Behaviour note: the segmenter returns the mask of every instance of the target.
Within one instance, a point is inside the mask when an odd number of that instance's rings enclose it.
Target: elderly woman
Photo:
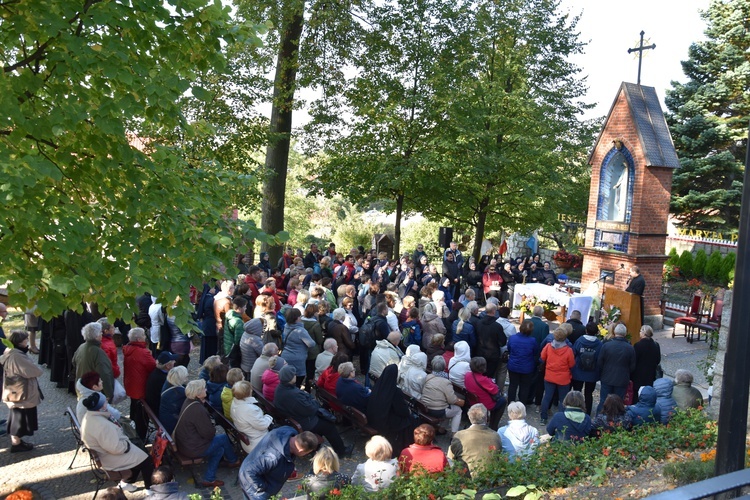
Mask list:
[[[330,497],[328,494],[331,490],[343,488],[351,483],[350,477],[339,472],[340,467],[339,458],[335,451],[326,445],[322,445],[313,458],[313,468],[312,473],[308,473],[303,479],[302,486],[303,490],[308,494],[308,498],[323,499]]]
[[[570,391],[564,398],[562,411],[558,411],[550,420],[546,428],[548,434],[561,441],[572,441],[574,442],[582,440],[590,435],[592,427],[592,420],[585,412],[585,399],[583,395],[580,391]]]
[[[427,355],[421,351],[419,346],[415,344],[408,347],[405,355],[400,359],[399,366],[398,385],[405,394],[416,399],[421,399],[426,375],[427,361]]]
[[[87,323],[81,331],[84,341],[74,353],[72,363],[75,368],[76,374],[76,378],[80,378],[84,373],[91,371],[95,371],[100,374],[103,384],[103,392],[107,396],[108,400],[112,399],[114,392],[114,378],[112,364],[107,355],[101,346],[102,338],[102,325],[99,323]],[[148,374],[144,375],[144,387],[145,385],[145,378]],[[130,331],[137,330],[137,328]]]
[[[431,366],[433,359],[438,356],[445,358],[446,351],[445,348],[445,335],[441,334],[437,334],[432,336],[431,344],[425,348],[425,352],[428,357],[428,366]],[[450,361],[446,360],[446,365]],[[454,353],[450,353],[451,355]],[[447,371],[446,374],[447,377]]]
[[[502,427],[497,431],[501,438],[503,451],[508,454],[511,460],[532,454],[540,442],[538,430],[526,422],[526,409],[523,403],[517,401],[509,404],[507,409],[509,419],[508,424]]]
[[[180,453],[190,458],[206,458],[207,466],[203,479],[199,484],[203,487],[210,487],[223,486],[224,482],[216,479],[216,472],[222,458],[229,463],[228,467],[239,467],[241,462],[236,456],[227,434],[216,434],[216,430],[206,408],[202,405],[206,399],[206,388],[205,381],[201,379],[189,382],[185,390],[186,399],[183,404],[178,422],[173,433],[176,446]]]
[[[465,389],[465,375],[471,371],[470,362],[471,360],[469,344],[465,341],[459,341],[454,346],[454,355],[451,359],[448,366],[448,370],[451,382]]]
[[[451,432],[454,434],[459,431],[462,414],[461,406],[464,407],[464,400],[457,397],[453,389],[453,385],[448,378],[440,375],[445,373],[446,363],[442,356],[433,357],[432,364],[432,373],[426,376],[422,393],[421,401],[428,410],[430,416],[451,420]]]
[[[296,384],[300,388],[307,372],[306,367],[306,361],[308,358],[308,351],[316,346],[316,342],[310,336],[304,325],[300,319],[302,314],[296,309],[290,309],[286,315],[287,322],[284,331],[284,347],[281,355],[288,364],[294,366],[299,377],[297,377]],[[310,380],[308,384],[313,383]]]
[[[269,367],[270,358],[278,355],[279,351],[278,346],[274,343],[265,343],[260,357],[255,362],[251,370],[249,379],[254,391],[258,392],[262,392],[263,387],[262,376]]]
[[[530,393],[537,360],[541,347],[533,336],[534,324],[531,320],[524,320],[520,326],[519,333],[510,337],[507,342],[509,358],[507,367],[510,381],[508,395],[510,401],[519,400],[523,402],[534,396]]]
[[[285,360],[276,354],[269,359],[268,368],[263,374],[261,379],[262,383],[262,396],[269,401],[273,402],[276,387],[279,385],[279,372],[286,364]]]
[[[181,365],[173,368],[168,372],[165,384],[162,388],[159,412],[159,419],[167,431],[171,434],[178,420],[182,406],[186,398],[185,391],[185,386],[188,382],[188,369]]]
[[[500,390],[493,380],[485,375],[487,367],[486,360],[482,357],[473,357],[470,362],[470,372],[466,373],[464,378],[466,390],[477,398],[491,413],[489,427],[494,430],[497,430],[499,421],[507,402]]]
[[[653,386],[657,396],[656,403],[660,408],[661,416],[661,423],[666,424],[669,422],[674,415],[677,407],[677,403],[672,397],[674,382],[668,378],[662,377],[654,381]]]
[[[25,331],[15,330],[10,335],[9,340],[13,347],[5,351],[0,360],[4,370],[2,399],[10,409],[6,431],[11,437],[11,453],[29,451],[33,449],[33,445],[22,440],[22,437],[33,435],[34,431],[38,430],[37,407],[41,401],[41,395],[37,378],[43,374],[42,368],[28,357],[29,345],[29,336]]]
[[[352,360],[352,355],[355,349],[355,345],[352,341],[350,331],[344,323],[347,317],[346,309],[338,308],[333,311],[333,320],[329,322],[327,329],[327,337],[335,339],[338,345],[338,352],[347,355],[348,359]]]
[[[414,443],[402,451],[399,457],[399,466],[402,473],[421,471],[432,473],[443,471],[448,465],[447,457],[441,448],[433,444],[435,433],[434,427],[428,424],[423,424],[414,429]]]
[[[243,433],[249,439],[249,443],[241,443],[243,448],[246,453],[250,453],[258,443],[267,433],[273,421],[272,417],[263,413],[263,412],[257,405],[257,401],[252,395],[252,388],[250,383],[244,380],[235,383],[232,389],[233,398],[230,410],[230,415],[239,432]]]
[[[127,395],[131,398],[130,411],[130,418],[135,422],[137,435],[143,440],[146,436],[148,425],[148,419],[140,400],[145,399],[147,380],[150,374],[156,368],[156,362],[147,346],[144,329],[139,328],[132,328],[128,335],[130,342],[123,349],[124,359],[123,363],[124,371],[124,385]]]
[[[675,385],[673,389],[672,396],[678,408],[683,409],[694,408],[698,408],[703,405],[703,398],[700,391],[692,386],[693,380],[693,376],[688,370],[682,369],[678,369],[675,373]]]
[[[464,307],[459,310],[458,317],[453,323],[452,328],[452,338],[454,343],[465,341],[469,346],[471,352],[473,352],[476,347],[476,334],[474,326],[469,320],[471,319],[471,313],[468,307]]]
[[[119,471],[130,470],[131,474],[127,481],[121,481],[119,485],[124,491],[132,492],[137,489],[134,483],[140,473],[143,477],[144,484],[147,489],[146,493],[150,495],[151,477],[154,467],[151,457],[138,447],[132,444],[124,433],[122,427],[111,420],[111,415],[107,412],[106,396],[95,391],[82,402],[87,410],[81,423],[81,438],[87,448],[97,451],[103,468],[110,471]]]
[[[352,477],[352,484],[363,486],[367,492],[374,492],[387,488],[396,476],[398,471],[398,467],[396,459],[391,458],[393,451],[391,446],[387,439],[378,435],[374,435],[367,443],[365,447],[365,453],[368,458],[366,462],[358,465]]]
[[[426,350],[431,345],[432,337],[437,334],[446,334],[446,329],[443,322],[436,312],[437,310],[435,304],[429,303],[424,306],[421,318],[422,332],[422,348]]]
[[[641,386],[652,386],[656,378],[656,367],[660,364],[661,358],[660,346],[653,338],[653,329],[648,325],[643,325],[640,330],[640,340],[634,344],[636,360],[636,367],[632,374],[631,379],[633,382],[633,402],[637,404],[638,398],[637,394]]]
[[[550,261],[544,261],[543,268],[540,273],[542,278],[542,282],[547,285],[553,285],[557,283],[557,276],[551,266]]]
[[[86,409],[82,401],[93,393],[97,392],[101,393],[103,385],[100,377],[98,373],[92,371],[84,374],[81,378],[76,381],[76,391],[78,395],[78,401],[76,407],[76,416],[81,423],[86,412]],[[121,416],[120,412],[115,408],[108,404],[106,406],[106,410],[115,420],[119,420]]]
[[[362,412],[366,412],[368,398],[370,394],[370,390],[366,388],[356,381],[356,375],[353,363],[349,362],[344,362],[339,365],[338,370],[339,377],[336,383],[336,397],[343,403],[357,409]]]

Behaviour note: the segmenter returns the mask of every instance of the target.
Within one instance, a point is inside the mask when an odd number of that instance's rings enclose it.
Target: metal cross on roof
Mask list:
[[[650,49],[655,49],[656,45],[653,44],[646,46],[643,45],[644,41],[644,36],[645,32],[641,30],[640,35],[640,43],[638,47],[628,49],[629,54],[633,52],[638,52],[638,56],[639,60],[638,69],[637,85],[640,85],[641,79],[641,67],[643,51]]]

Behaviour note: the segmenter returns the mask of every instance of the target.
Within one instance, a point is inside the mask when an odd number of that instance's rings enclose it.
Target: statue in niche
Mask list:
[[[612,159],[609,164],[609,178],[611,182],[607,195],[607,208],[608,220],[617,221],[625,221],[625,217],[627,209],[628,185],[628,166],[625,158],[621,153],[617,153]]]

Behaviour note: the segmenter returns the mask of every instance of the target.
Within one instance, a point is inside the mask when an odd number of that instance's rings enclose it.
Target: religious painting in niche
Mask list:
[[[632,155],[625,147],[618,143],[619,147],[613,147],[606,156],[601,166],[597,210],[597,230],[595,234],[595,247],[627,252],[628,240],[628,232],[631,215],[634,180],[634,166]]]

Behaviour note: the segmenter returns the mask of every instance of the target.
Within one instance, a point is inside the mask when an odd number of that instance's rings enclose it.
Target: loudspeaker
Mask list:
[[[453,241],[453,227],[440,227],[439,232],[439,245],[442,250],[449,247],[451,241]]]

